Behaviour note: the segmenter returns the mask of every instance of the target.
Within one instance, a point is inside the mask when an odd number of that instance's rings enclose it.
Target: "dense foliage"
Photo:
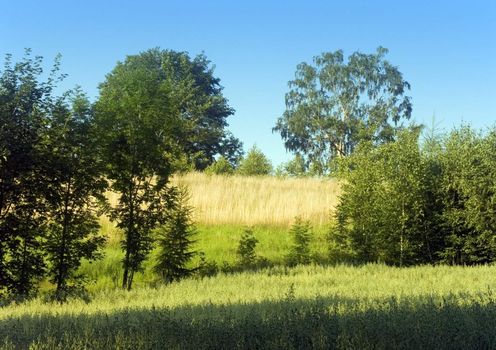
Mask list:
[[[54,92],[64,75],[59,73],[60,56],[56,58],[52,70],[44,76],[42,57],[32,58],[28,49],[22,61],[14,64],[10,56],[6,57],[4,68],[0,73],[0,297],[26,298],[36,294],[39,282],[46,278],[53,286],[55,299],[65,302],[70,294],[84,289],[85,280],[80,271],[81,262],[100,258],[105,239],[101,232],[98,217],[106,212],[124,233],[122,245],[124,251],[122,285],[130,290],[135,272],[141,271],[143,263],[154,246],[151,231],[161,224],[182,233],[191,231],[179,224],[188,217],[175,188],[169,184],[170,175],[186,166],[202,169],[211,163],[218,154],[232,170],[242,155],[241,142],[228,132],[226,118],[234,113],[221,93],[222,88],[205,56],[200,55],[191,60],[187,53],[153,49],[120,62],[100,86],[100,96],[93,106],[79,87],[56,96]],[[110,207],[104,195],[108,189],[120,195],[118,203]],[[184,248],[177,240],[167,254],[168,264],[175,264],[171,253]],[[190,257],[185,250],[184,257]]]
[[[46,251],[49,264],[48,270],[51,282],[56,286],[54,297],[62,302],[75,288],[79,290],[82,282],[78,269],[83,258],[90,261],[100,257],[99,251],[105,242],[105,237],[101,236],[98,216],[101,212],[101,204],[105,202],[104,192],[107,187],[107,183],[103,176],[103,165],[94,148],[96,136],[93,129],[93,115],[91,106],[85,95],[80,91],[76,90],[71,96],[71,106],[61,104],[53,114],[47,132],[47,141],[50,147],[50,156],[46,158],[46,172],[51,181],[48,187],[44,189],[48,205],[45,213],[49,218],[46,240]]]
[[[233,175],[235,170],[231,163],[223,156],[221,156],[204,170],[206,174],[225,175]]]
[[[270,161],[267,157],[259,148],[254,145],[247,153],[245,157],[241,159],[237,172],[241,175],[250,176],[270,175],[272,173],[273,169],[272,165]]]
[[[431,138],[420,144],[418,130],[400,133],[396,142],[376,147],[371,144],[362,144],[353,155],[340,161],[340,175],[343,181],[343,192],[335,215],[336,223],[331,235],[331,254],[336,261],[341,259],[358,262],[380,261],[397,265],[444,262],[455,264],[474,264],[494,261],[496,252],[495,239],[496,223],[493,216],[496,180],[493,155],[496,151],[496,133],[494,129],[485,134],[474,132],[470,127],[462,127],[443,137]]]
[[[47,272],[55,286],[57,295],[63,295],[78,277],[76,272],[82,258],[93,259],[104,241],[98,234],[95,200],[102,195],[105,186],[93,146],[93,135],[91,131],[92,112],[88,102],[78,90],[66,92],[60,96],[55,96],[54,91],[56,84],[65,77],[59,73],[59,56],[45,81],[40,80],[43,73],[41,57],[32,58],[28,49],[22,60],[12,66],[11,57],[7,56],[5,66],[0,78],[0,227],[0,294],[18,297],[26,297],[35,293],[38,283]]]

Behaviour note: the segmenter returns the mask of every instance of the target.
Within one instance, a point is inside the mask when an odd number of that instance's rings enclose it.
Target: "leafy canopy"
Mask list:
[[[287,150],[306,156],[308,161],[318,165],[322,174],[329,170],[329,161],[337,156],[350,155],[360,141],[367,140],[375,144],[392,141],[402,119],[410,119],[412,109],[410,98],[404,94],[411,86],[404,80],[399,70],[385,59],[388,50],[379,46],[375,54],[353,53],[345,63],[342,50],[322,54],[313,58],[313,65],[304,62],[298,65],[294,80],[289,82],[290,91],[285,96],[286,109],[282,116],[278,119],[273,131],[280,133]]]

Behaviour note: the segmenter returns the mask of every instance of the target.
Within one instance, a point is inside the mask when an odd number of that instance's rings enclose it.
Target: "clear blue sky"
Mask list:
[[[398,67],[412,87],[413,116],[416,121],[431,124],[434,112],[438,125],[448,130],[464,121],[478,128],[494,125],[496,118],[496,1],[330,1],[268,1],[178,1],[48,1],[0,0],[0,56],[11,53],[18,59],[26,46],[50,62],[59,51],[63,56],[62,71],[70,75],[65,83],[68,88],[78,84],[94,99],[98,93],[97,86],[120,59],[153,47],[185,51],[195,55],[203,51],[216,67],[215,73],[221,79],[225,94],[236,113],[230,119],[230,129],[245,143],[245,149],[256,143],[276,164],[289,159],[279,135],[271,133],[271,128],[284,110],[284,96],[288,89],[287,82],[293,78],[297,64],[323,52],[344,49],[346,56],[357,50],[371,54],[379,44],[389,49],[388,60]]]

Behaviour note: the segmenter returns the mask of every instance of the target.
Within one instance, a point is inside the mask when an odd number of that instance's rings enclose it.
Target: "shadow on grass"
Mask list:
[[[297,300],[289,293],[286,300],[275,302],[264,302],[251,304],[188,306],[169,309],[161,308],[120,310],[111,313],[62,315],[37,315],[16,317],[0,321],[0,337],[3,348],[64,349],[334,349],[496,349],[496,307],[491,296],[482,296],[476,301],[472,295],[469,305],[459,306],[460,295],[437,300],[430,297],[412,298],[398,300],[394,298],[368,302],[368,308],[363,307],[363,301],[337,297],[308,300]]]

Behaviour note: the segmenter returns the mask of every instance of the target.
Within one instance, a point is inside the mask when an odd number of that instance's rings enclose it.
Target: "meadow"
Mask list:
[[[74,300],[62,305],[44,302],[41,298],[0,309],[0,337],[3,349],[25,348],[42,349],[118,349],[157,348],[192,349],[196,348],[293,349],[311,348],[318,349],[488,349],[496,348],[496,266],[467,267],[427,266],[407,268],[397,268],[371,264],[358,267],[344,266],[325,267],[321,266],[276,267],[256,272],[246,272],[199,279],[188,279],[167,286],[139,288],[128,292],[116,289],[94,293],[91,301]]]
[[[191,195],[190,203],[194,208],[198,232],[194,249],[205,253],[206,258],[220,265],[236,263],[236,246],[245,227],[252,226],[259,243],[256,249],[257,254],[269,260],[273,266],[257,270],[220,273],[211,277],[194,277],[167,285],[162,284],[152,272],[155,251],[146,263],[144,272],[137,275],[134,289],[128,292],[119,288],[122,279],[120,240],[121,234],[106,217],[101,218],[102,231],[109,237],[102,260],[83,264],[80,271],[89,277],[87,299],[72,299],[64,304],[49,302],[42,296],[24,303],[13,304],[0,308],[0,349],[7,349],[220,349],[496,349],[496,266],[422,266],[403,268],[374,264],[354,266],[324,264],[327,257],[326,238],[330,213],[337,200],[339,186],[334,180],[225,177],[193,173],[174,178],[174,183],[188,185]],[[284,265],[284,259],[292,243],[289,228],[296,214],[310,221],[313,228],[311,248],[313,260],[321,263],[290,268]],[[115,195],[109,194],[110,201],[116,201]]]
[[[237,259],[236,252],[240,238],[245,228],[252,227],[258,242],[256,249],[257,255],[266,259],[272,264],[279,265],[284,264],[285,258],[293,242],[288,230],[297,215],[312,224],[312,239],[311,243],[312,257],[314,261],[323,262],[327,261],[327,237],[329,221],[334,207],[338,202],[339,186],[336,180],[327,178],[279,178],[271,176],[253,177],[235,175],[231,176],[206,175],[197,171],[175,176],[172,180],[173,184],[187,187],[190,195],[189,205],[193,207],[193,216],[198,232],[195,238],[196,242],[193,249],[198,252],[203,252],[207,260],[215,263],[219,266],[235,264]],[[80,270],[94,282],[88,285],[88,290],[95,291],[104,288],[112,288],[120,286],[122,251],[119,243],[123,234],[105,217],[101,217],[100,222],[103,233],[109,238],[104,251],[104,257],[101,261],[84,262]],[[145,286],[156,281],[152,268],[156,251],[151,253],[151,257],[145,264],[143,273],[137,274],[135,283],[139,286]],[[115,204],[119,198],[113,193],[107,193],[110,203]],[[199,259],[195,259],[191,265],[197,264]]]

